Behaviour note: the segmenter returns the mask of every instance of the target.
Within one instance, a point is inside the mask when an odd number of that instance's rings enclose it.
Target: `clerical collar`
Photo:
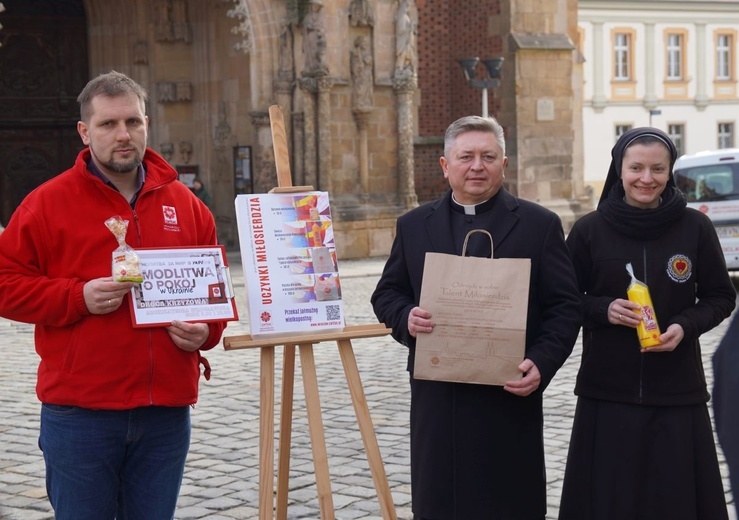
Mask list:
[[[492,208],[494,197],[480,203],[473,205],[467,205],[458,203],[452,193],[451,197],[452,203],[451,207],[455,212],[462,213],[466,215],[474,215],[483,213],[488,211]]]

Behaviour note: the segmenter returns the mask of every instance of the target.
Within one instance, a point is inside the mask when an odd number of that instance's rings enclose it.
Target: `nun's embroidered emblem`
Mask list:
[[[688,257],[682,254],[678,254],[671,257],[668,262],[667,269],[667,273],[672,280],[679,283],[684,283],[689,279],[692,273],[692,263]]]

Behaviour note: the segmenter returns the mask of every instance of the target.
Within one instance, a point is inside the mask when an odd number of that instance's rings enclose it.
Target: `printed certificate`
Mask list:
[[[198,247],[135,249],[141,261],[143,281],[132,289],[131,312],[134,327],[167,326],[174,320],[197,322],[226,321],[238,320],[238,316],[229,271],[223,246],[205,246]]]

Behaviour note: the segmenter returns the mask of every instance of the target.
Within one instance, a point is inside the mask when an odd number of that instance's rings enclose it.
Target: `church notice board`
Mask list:
[[[342,297],[328,194],[319,190],[299,193],[242,194],[237,196],[235,202],[243,269],[248,299],[250,331],[253,338],[281,335],[291,335],[342,330],[344,326]]]

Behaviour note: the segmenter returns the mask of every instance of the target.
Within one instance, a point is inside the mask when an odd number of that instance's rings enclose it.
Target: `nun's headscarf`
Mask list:
[[[678,154],[674,144],[666,133],[656,128],[646,127],[641,127],[632,129],[622,134],[613,148],[611,153],[612,159],[601,196],[599,201],[599,205],[607,198],[614,186],[621,183],[621,170],[623,162],[623,158],[629,146],[638,143],[639,138],[650,137],[655,138],[662,142],[667,148],[670,154],[670,176],[664,190],[668,190],[676,186],[672,170]]]
[[[676,147],[662,130],[644,127],[630,130],[621,136],[612,150],[612,160],[597,210],[604,220],[617,231],[625,235],[645,239],[650,239],[658,237],[668,230],[683,214],[687,204],[685,197],[675,184],[672,170],[677,157]],[[647,137],[664,144],[670,152],[670,176],[662,193],[658,207],[643,209],[625,203],[625,192],[621,179],[621,171],[624,155],[630,145],[642,142]]]

